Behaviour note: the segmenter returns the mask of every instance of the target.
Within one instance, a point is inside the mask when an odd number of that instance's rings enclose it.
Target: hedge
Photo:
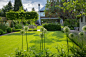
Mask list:
[[[38,13],[36,12],[30,11],[32,12],[19,12],[9,11],[11,12],[6,12],[6,16],[8,20],[15,20],[25,18],[26,20],[29,19],[38,19]]]
[[[60,31],[61,29],[61,25],[60,24],[52,23],[47,23],[42,26],[47,29],[49,31]]]

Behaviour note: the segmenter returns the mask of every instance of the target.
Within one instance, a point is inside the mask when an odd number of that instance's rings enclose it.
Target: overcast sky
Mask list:
[[[31,11],[34,6],[36,12],[37,10],[38,12],[38,4],[40,4],[40,8],[43,8],[41,7],[45,6],[46,2],[46,0],[22,0],[22,3],[25,10],[27,7],[28,11]],[[0,10],[3,6],[7,5],[10,0],[0,0]],[[12,5],[14,6],[14,1],[16,0],[11,0]]]

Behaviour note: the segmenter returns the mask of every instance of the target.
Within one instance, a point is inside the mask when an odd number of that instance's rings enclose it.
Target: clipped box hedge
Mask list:
[[[61,31],[61,25],[60,24],[52,23],[45,23],[47,24],[43,24],[43,27],[47,29],[49,31]]]

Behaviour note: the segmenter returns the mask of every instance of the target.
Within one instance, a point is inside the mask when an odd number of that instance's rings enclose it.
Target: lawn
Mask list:
[[[0,36],[0,57],[6,57],[10,55],[14,55],[15,54],[15,50],[18,48],[21,49],[22,43],[21,45],[22,41],[22,37],[20,33],[21,32],[16,32],[8,35]],[[63,33],[60,31],[48,31],[46,35],[46,39],[45,44],[46,42],[46,48],[49,48],[52,53],[57,53],[56,48],[54,47],[58,46],[60,49],[60,47],[64,47],[64,50],[67,51],[66,48],[66,37],[65,33]],[[28,43],[29,41],[28,46],[30,47],[35,46],[37,50],[38,49],[39,51],[40,47],[40,39],[39,34],[42,32],[36,31],[28,31]],[[23,39],[25,40],[23,40],[24,44],[24,50],[26,50],[26,36],[25,34]],[[72,43],[69,39],[69,45],[71,45],[72,47]]]

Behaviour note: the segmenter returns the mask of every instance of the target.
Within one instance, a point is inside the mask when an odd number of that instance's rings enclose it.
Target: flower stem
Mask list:
[[[23,49],[23,34],[22,36],[22,51]]]
[[[40,51],[41,49],[41,38],[40,40]]]
[[[45,48],[45,33],[44,35],[44,50]]]
[[[67,34],[66,32],[67,42],[68,53],[69,55],[69,50],[68,39]]]
[[[27,35],[27,30],[26,32],[26,38],[27,48],[27,52],[28,50],[28,46]]]

